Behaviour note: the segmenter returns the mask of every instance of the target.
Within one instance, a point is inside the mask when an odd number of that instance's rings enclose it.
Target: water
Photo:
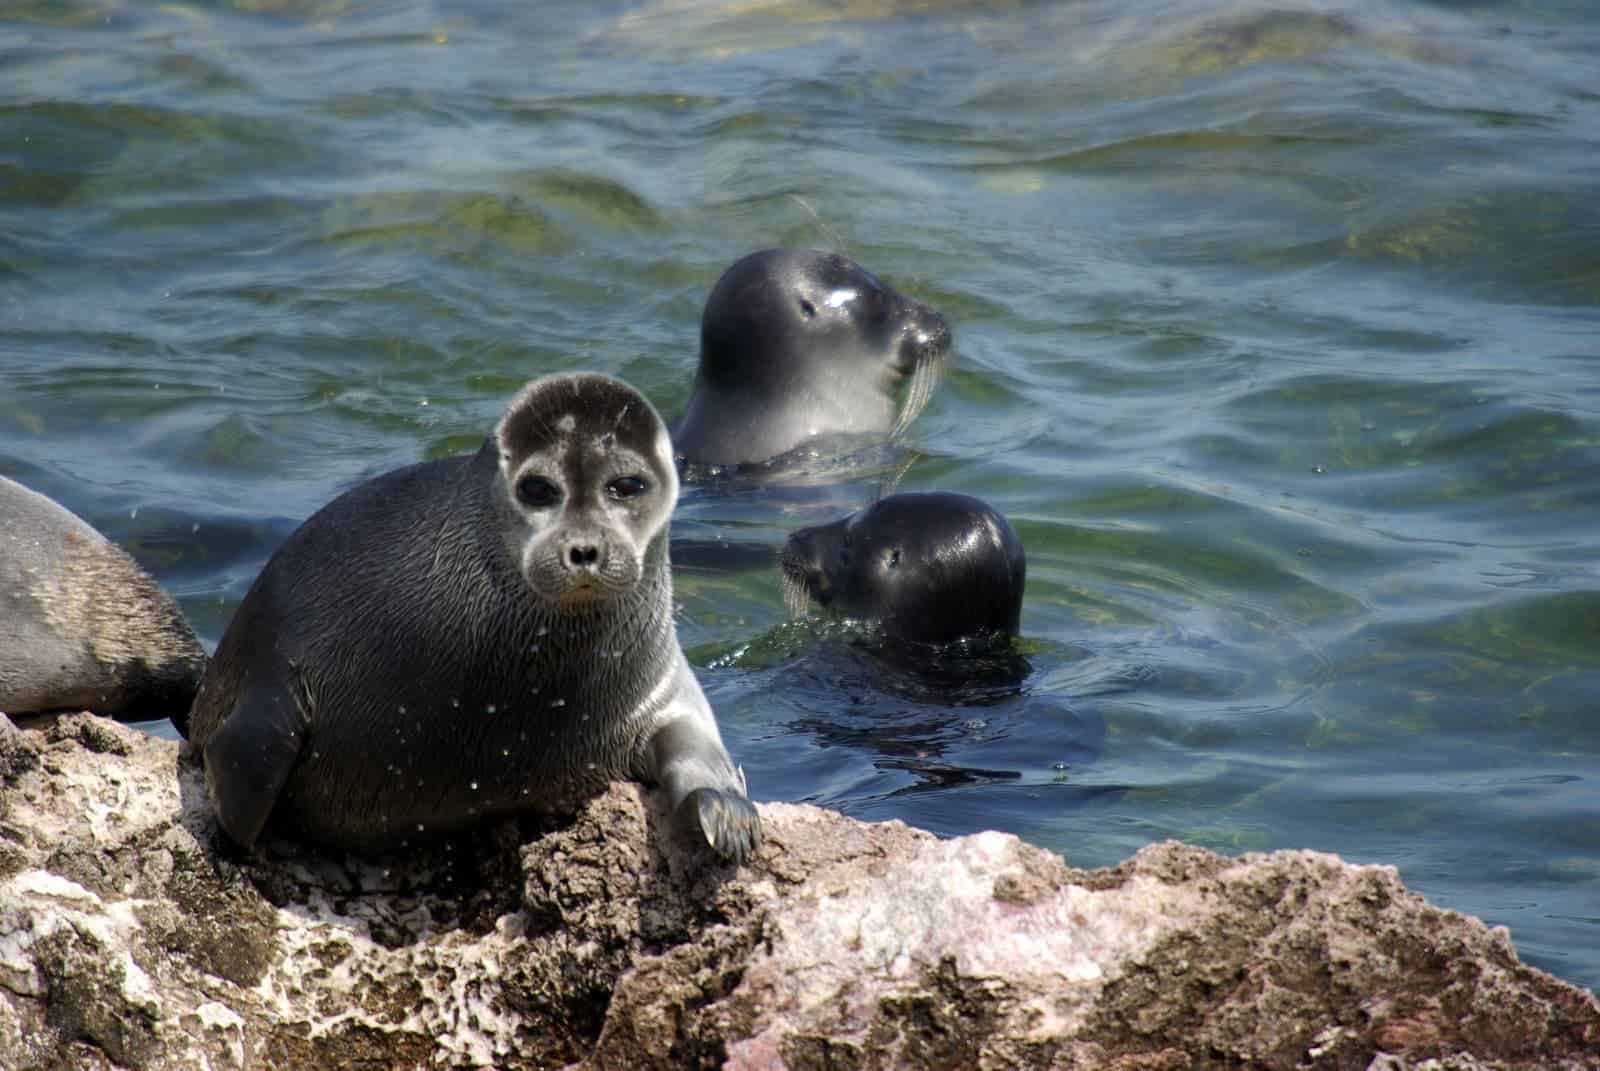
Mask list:
[[[218,4],[13,0],[0,27],[0,470],[57,497],[134,550],[214,643],[265,558],[301,518],[351,483],[406,462],[472,449],[517,385],[541,372],[583,366],[624,375],[673,415],[688,395],[700,304],[721,269],[747,250],[774,244],[835,247],[951,317],[957,361],[903,449],[835,488],[699,489],[681,509],[680,629],[757,798],[813,800],[868,819],[897,817],[949,834],[1005,827],[1085,865],[1111,864],[1158,837],[1180,837],[1227,852],[1305,846],[1389,864],[1436,901],[1508,926],[1527,959],[1588,987],[1600,983],[1600,372],[1600,19],[1583,3],[938,3],[883,0],[515,4],[269,0]],[[831,623],[788,623],[772,558],[784,532],[869,500],[905,469],[898,486],[978,494],[1011,516],[1029,552],[1025,685],[950,687],[872,661]]]

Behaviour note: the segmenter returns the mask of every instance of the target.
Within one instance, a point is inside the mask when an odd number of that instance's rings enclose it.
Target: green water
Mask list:
[[[1436,901],[1509,926],[1524,957],[1582,985],[1600,984],[1600,40],[1600,15],[1583,3],[939,3],[881,0],[514,4],[269,0],[201,4],[12,0],[0,15],[0,470],[55,496],[125,544],[175,592],[210,645],[274,546],[306,515],[352,482],[406,462],[471,449],[519,383],[542,372],[583,366],[622,374],[674,415],[688,396],[701,302],[723,266],[774,243],[836,248],[949,316],[957,361],[900,452],[833,489],[694,489],[681,507],[680,630],[757,798],[813,800],[870,819],[897,817],[945,833],[1007,828],[1085,865],[1108,864],[1163,836],[1233,851],[1305,846],[1388,864]],[[967,491],[1007,512],[1028,547],[1024,688],[940,689],[870,660],[832,626],[788,623],[770,554],[787,531],[871,500],[903,466],[900,488]]]

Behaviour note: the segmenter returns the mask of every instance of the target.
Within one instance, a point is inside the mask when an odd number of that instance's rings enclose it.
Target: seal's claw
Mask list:
[[[674,822],[680,832],[692,836],[697,829],[708,844],[719,856],[737,865],[745,862],[755,854],[762,840],[760,816],[754,806],[745,798],[710,788],[702,787],[691,792],[678,807]]]

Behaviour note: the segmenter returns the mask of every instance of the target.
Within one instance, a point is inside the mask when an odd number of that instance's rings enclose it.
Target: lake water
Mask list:
[[[835,248],[948,315],[956,331],[955,365],[902,446],[834,488],[693,488],[681,506],[680,631],[757,798],[815,801],[867,819],[899,818],[949,835],[1002,827],[1087,865],[1112,864],[1156,838],[1178,837],[1226,852],[1303,846],[1390,864],[1435,901],[1508,926],[1525,958],[1579,984],[1600,985],[1600,69],[1600,14],[1588,3],[905,2],[844,0],[516,4],[271,0],[225,3],[11,0],[0,17],[0,470],[56,497],[130,548],[179,598],[210,647],[273,547],[309,513],[353,482],[407,462],[473,449],[514,389],[533,375],[583,366],[623,375],[673,416],[687,399],[702,300],[722,269],[748,250],[778,244]],[[1028,548],[1023,687],[946,687],[876,662],[835,625],[788,623],[774,562],[784,532],[869,501],[896,486],[978,494],[1009,515]]]

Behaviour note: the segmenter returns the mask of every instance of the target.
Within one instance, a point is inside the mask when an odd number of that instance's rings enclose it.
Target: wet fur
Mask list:
[[[174,601],[125,553],[76,516],[47,497],[0,476],[0,650],[0,710],[15,714],[60,710],[87,710],[125,720],[158,719],[188,710],[205,664],[204,651]]]
[[[794,613],[813,603],[876,623],[888,637],[932,644],[1017,633],[1027,568],[1022,545],[1006,518],[980,500],[960,494],[937,492],[890,495],[865,509],[832,523],[796,530],[786,542],[780,561],[785,598]]]
[[[665,441],[658,416],[628,387],[606,376],[563,376],[535,382],[513,404],[499,430],[476,455],[424,463],[377,478],[340,497],[306,522],[268,563],[222,640],[193,710],[191,739],[205,754],[208,780],[224,826],[240,843],[251,844],[268,816],[279,831],[326,846],[374,851],[518,811],[568,811],[613,779],[672,780],[674,752],[661,753],[659,730],[675,724],[697,774],[672,797],[676,805],[700,788],[734,796],[727,829],[703,830],[728,856],[743,857],[759,839],[759,827],[708,707],[675,641],[665,520],[677,487],[667,458],[662,523],[642,549],[637,584],[607,600],[573,607],[558,604],[534,591],[519,559],[527,523],[505,480],[537,445],[559,437],[540,410],[558,391],[575,390],[560,406],[612,421],[619,396],[641,406],[637,424],[600,429],[627,440],[641,455],[664,454],[640,430]]]
[[[708,297],[702,317],[700,356],[691,397],[672,437],[677,454],[689,464],[727,466],[760,463],[811,442],[834,437],[899,435],[926,403],[948,359],[952,338],[948,324],[935,310],[892,289],[843,255],[820,251],[768,249],[744,257],[725,271]],[[911,381],[903,399],[895,398],[901,384]]]

